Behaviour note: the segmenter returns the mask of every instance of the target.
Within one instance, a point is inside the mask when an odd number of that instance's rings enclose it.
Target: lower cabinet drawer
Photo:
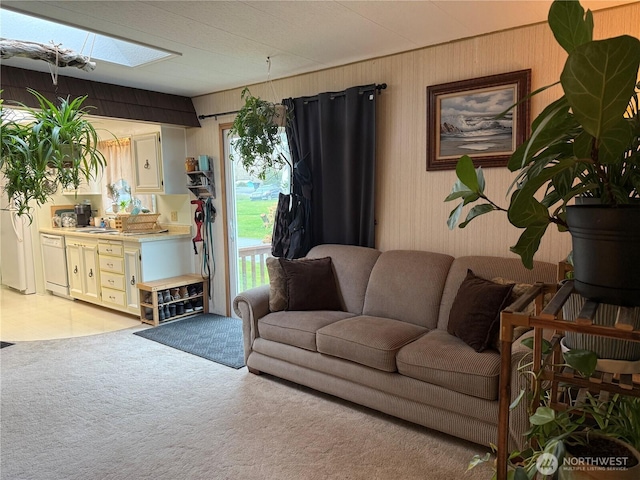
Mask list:
[[[123,245],[121,244],[99,243],[98,248],[99,254],[104,255],[116,256],[123,257]]]
[[[126,299],[125,292],[103,287],[102,290],[102,301],[105,303],[111,303],[122,307],[126,307]]]
[[[103,287],[107,287],[112,289],[123,290],[125,289],[125,284],[124,275],[107,272],[102,270],[100,276],[101,280],[101,284]]]
[[[120,273],[124,273],[124,263],[123,258],[119,257],[103,256],[99,256],[100,270],[102,271],[106,271]]]

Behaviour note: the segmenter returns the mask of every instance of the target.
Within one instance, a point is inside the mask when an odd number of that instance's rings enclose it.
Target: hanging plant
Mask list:
[[[250,174],[264,180],[268,169],[279,169],[288,162],[283,154],[284,147],[282,143],[279,127],[284,126],[287,120],[287,115],[285,107],[279,104],[275,104],[254,96],[250,92],[248,88],[244,88],[240,96],[245,103],[238,113],[229,132],[229,137],[238,137],[233,140],[234,151],[229,155],[233,161],[238,157],[246,171]]]
[[[0,102],[0,113],[3,119],[1,142],[0,170],[6,178],[4,192],[17,210],[17,215],[26,215],[31,219],[32,200],[38,206],[45,204],[60,185],[64,189],[77,190],[81,183],[95,178],[106,164],[104,156],[98,149],[99,138],[95,129],[86,117],[89,107],[82,106],[87,97],[79,97],[72,100],[59,98],[59,107],[34,90],[27,89],[38,100],[39,108],[33,109],[18,103],[30,119],[23,122],[13,119],[4,119],[4,112]]]

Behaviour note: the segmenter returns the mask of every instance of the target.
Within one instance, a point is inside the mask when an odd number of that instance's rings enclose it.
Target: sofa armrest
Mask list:
[[[236,297],[233,302],[233,306],[235,313],[243,320],[243,334],[245,363],[251,351],[253,343],[258,336],[258,320],[269,313],[269,285],[264,285],[243,292]]]

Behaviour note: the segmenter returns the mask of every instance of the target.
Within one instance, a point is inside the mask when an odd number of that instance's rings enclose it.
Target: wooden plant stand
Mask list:
[[[565,367],[558,367],[563,363],[559,340],[566,331],[576,332],[613,338],[640,342],[640,330],[636,330],[630,322],[630,315],[625,315],[622,309],[614,327],[597,325],[593,322],[599,303],[587,299],[575,322],[570,322],[562,319],[562,308],[574,290],[573,281],[569,280],[558,289],[556,285],[537,283],[525,294],[501,313],[501,358],[498,437],[497,452],[497,480],[507,480],[509,420],[511,396],[511,371],[513,334],[515,326],[525,326],[534,328],[533,371],[539,374],[536,381],[550,381],[554,403],[550,406],[558,411],[572,406],[559,394],[565,392],[572,386],[577,387],[577,398],[573,402],[578,405],[588,392],[605,400],[612,393],[640,397],[640,379],[638,375],[624,374],[610,374],[596,371],[592,377],[585,378]],[[542,357],[542,339],[544,329],[554,331],[552,342],[552,353]],[[534,300],[536,312],[531,316],[521,312]],[[544,294],[556,292],[553,298],[546,307],[542,309]]]

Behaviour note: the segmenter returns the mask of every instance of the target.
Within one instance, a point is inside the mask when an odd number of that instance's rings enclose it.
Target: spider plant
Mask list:
[[[87,96],[70,99],[58,98],[58,106],[50,101],[41,94],[32,89],[27,89],[37,100],[39,108],[31,108],[19,103],[19,107],[26,112],[26,120],[3,119],[0,164],[0,170],[6,178],[4,192],[15,207],[18,215],[25,215],[31,220],[32,200],[38,206],[46,203],[59,186],[65,189],[76,190],[82,182],[94,178],[106,164],[104,156],[98,149],[98,133],[86,117],[91,107],[82,106]],[[0,103],[0,111],[4,119],[4,111]]]

